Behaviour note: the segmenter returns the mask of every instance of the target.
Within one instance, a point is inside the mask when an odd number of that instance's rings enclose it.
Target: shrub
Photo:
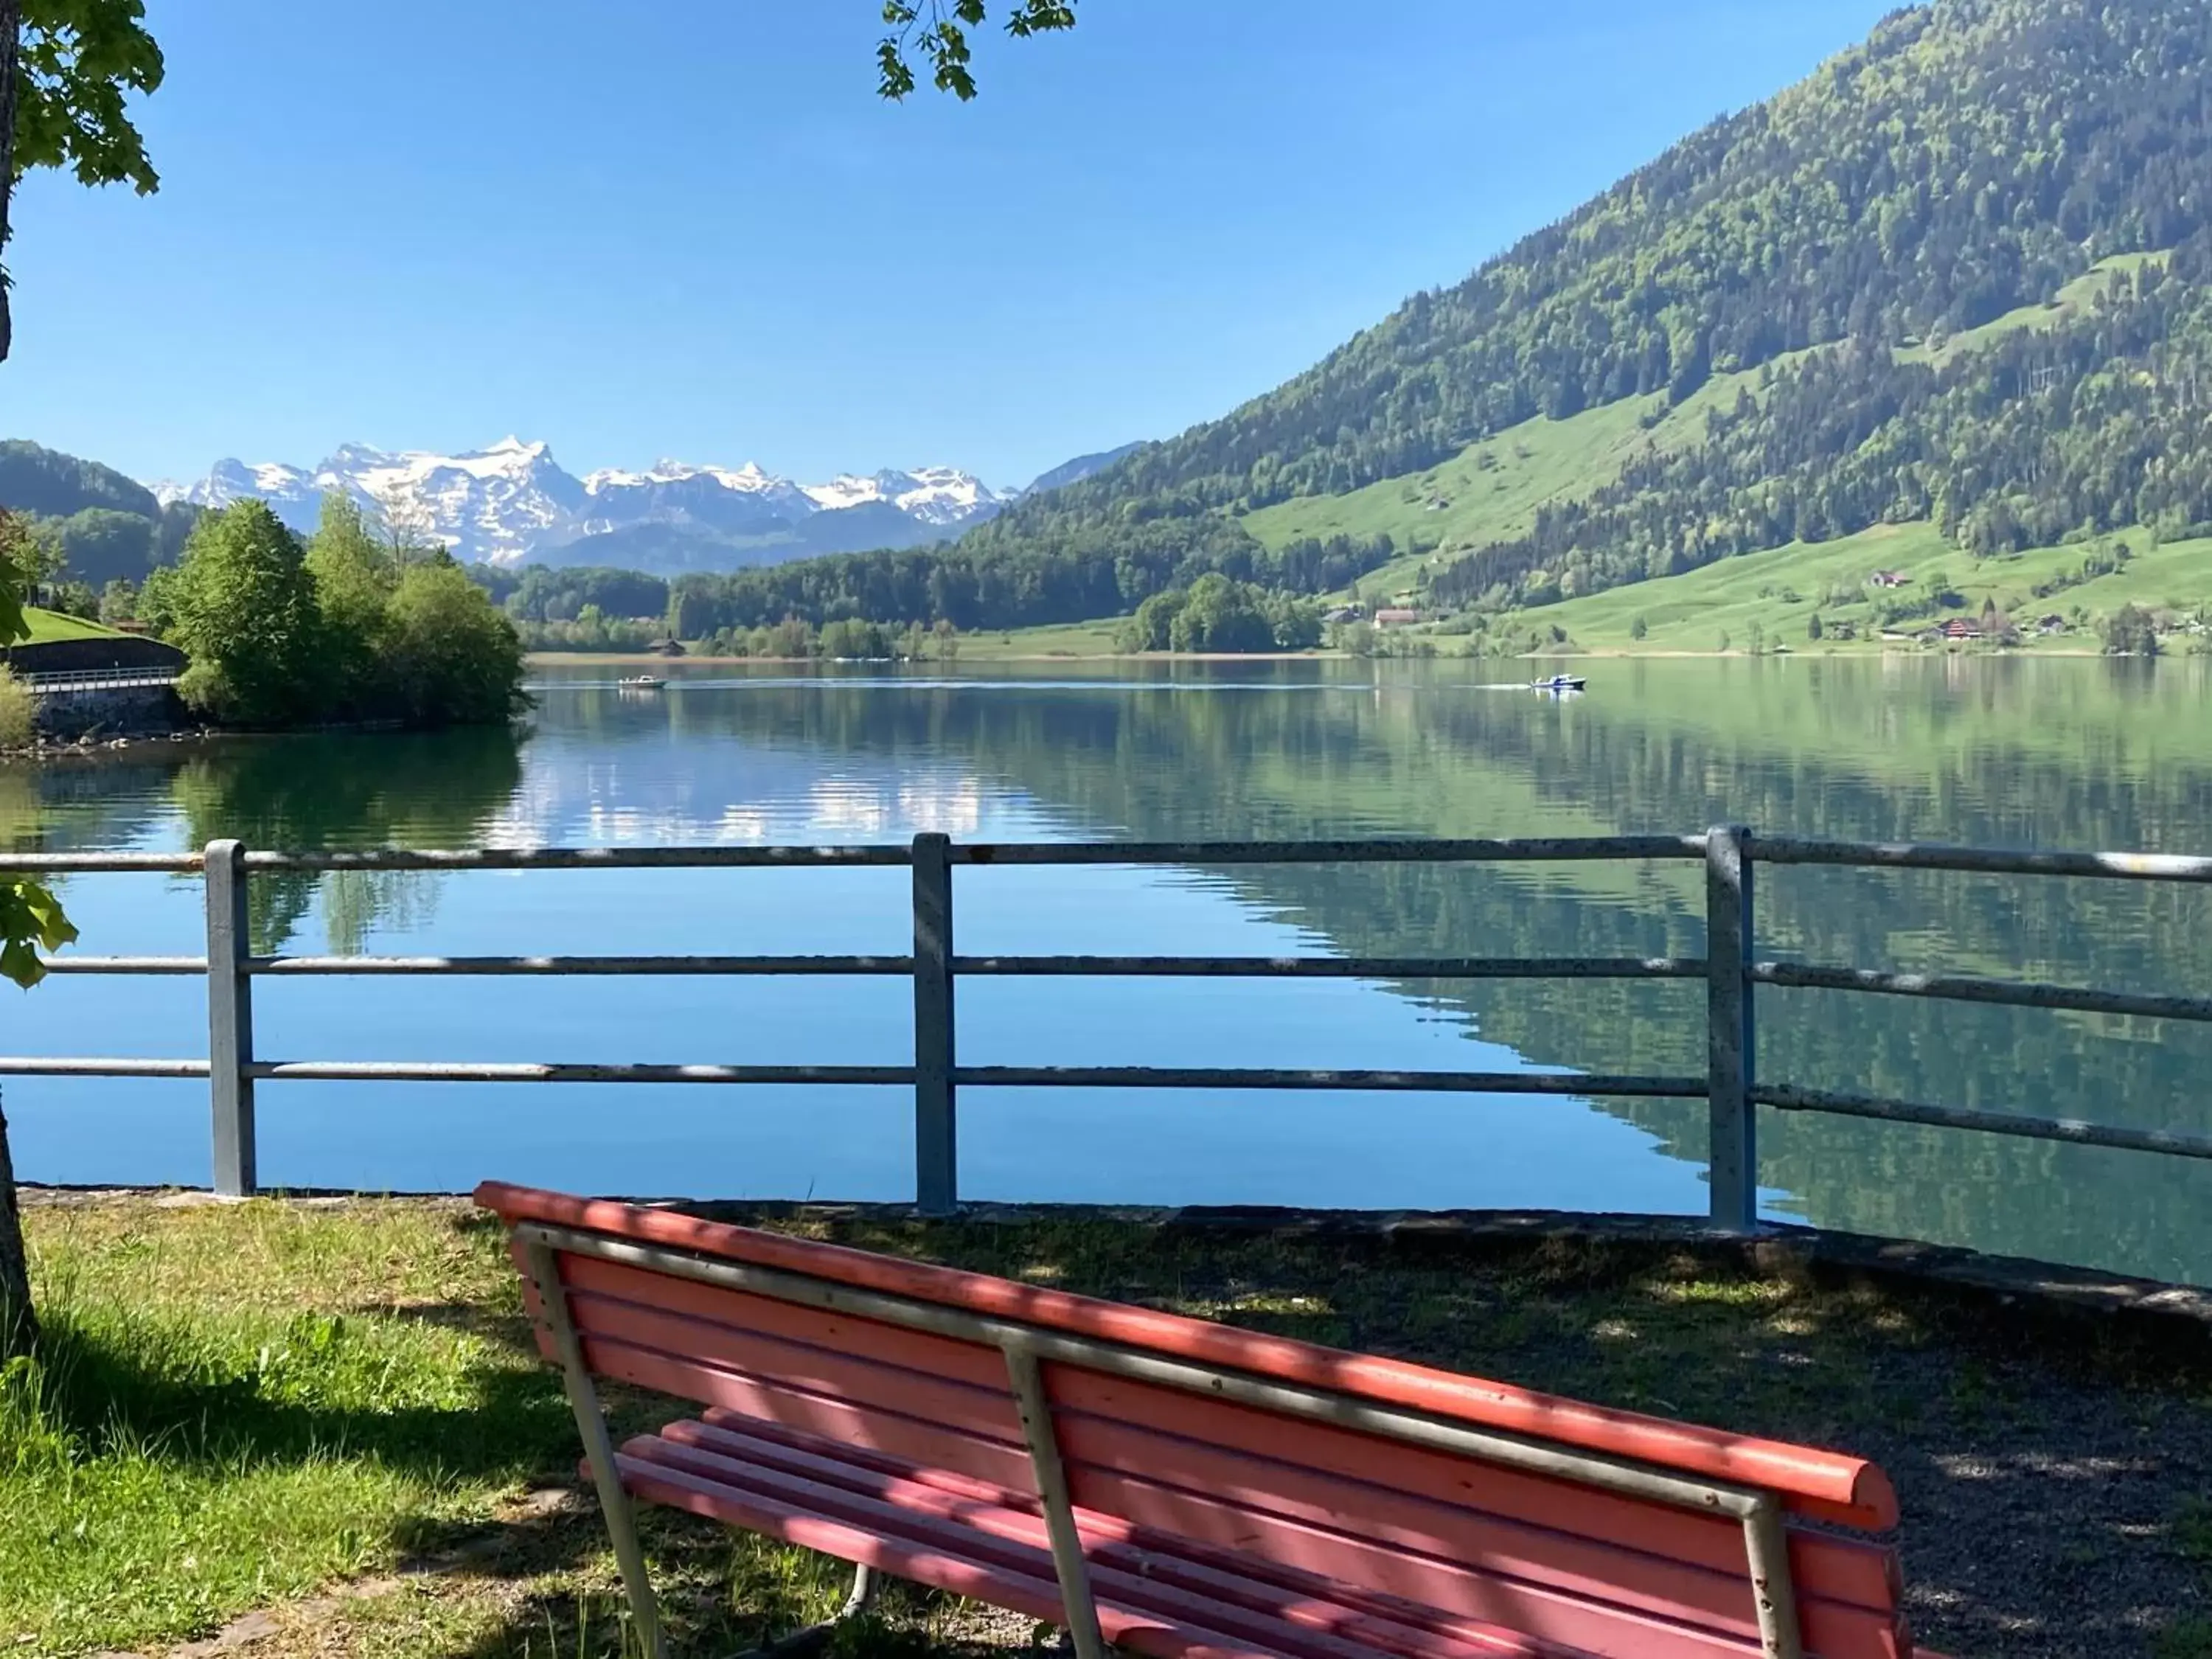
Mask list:
[[[0,749],[19,749],[29,745],[35,734],[36,700],[27,686],[4,665],[0,665]]]

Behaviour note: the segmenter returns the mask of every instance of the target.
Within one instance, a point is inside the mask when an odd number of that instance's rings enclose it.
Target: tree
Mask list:
[[[882,15],[889,31],[878,46],[879,93],[887,99],[899,100],[915,89],[916,82],[908,52],[919,54],[936,88],[966,101],[976,95],[966,30],[984,26],[988,14],[985,0],[887,0]],[[1075,22],[1075,0],[1014,0],[1005,29],[1016,39],[1072,27]]]
[[[319,527],[306,549],[304,562],[313,588],[326,650],[323,674],[334,707],[355,715],[373,712],[386,641],[386,608],[395,586],[393,558],[373,535],[357,503],[340,491],[325,495]]]
[[[264,502],[248,498],[205,519],[191,537],[177,572],[172,638],[193,660],[178,690],[189,703],[204,712],[245,724],[280,725],[296,720],[319,704],[326,680],[325,630],[302,546]]]
[[[1824,635],[1824,627],[1822,618],[1817,611],[1809,615],[1807,626],[1808,639],[1814,641],[1822,641]]]
[[[409,568],[402,573],[388,606],[388,671],[399,710],[410,725],[423,726],[503,721],[523,711],[523,647],[514,625],[450,558]]]
[[[0,975],[28,989],[45,975],[39,951],[58,950],[77,936],[52,891],[36,881],[19,877],[0,881]],[[4,1118],[0,1111],[0,1360],[30,1351],[38,1336]],[[21,598],[29,583],[24,560],[30,547],[27,534],[15,517],[0,511],[0,644],[10,644],[29,635]]]
[[[9,208],[15,180],[30,168],[67,165],[87,185],[127,180],[146,194],[159,183],[123,105],[126,91],[151,93],[162,79],[161,55],[142,25],[143,0],[0,0],[0,256],[10,235]],[[34,881],[0,880],[0,973],[27,988],[44,975],[37,951],[60,948],[76,935],[51,890]],[[0,1115],[0,1360],[30,1351],[38,1335],[3,1114]],[[29,574],[0,545],[0,644],[13,643],[28,634],[21,598]],[[4,265],[0,265],[0,362],[12,347],[12,316]]]
[[[2103,646],[2106,655],[2157,656],[2160,649],[2154,618],[2149,612],[2130,602],[2105,620],[2102,626]]]
[[[1645,639],[1648,634],[1648,625],[1644,616],[1638,612],[1632,619],[1630,631],[1632,639],[1640,641]]]
[[[9,210],[14,180],[33,168],[67,167],[86,185],[129,182],[143,195],[155,192],[160,182],[125,105],[129,93],[150,94],[164,76],[161,54],[143,24],[143,0],[0,0],[0,250],[4,250],[10,229]],[[4,273],[0,270],[0,362],[5,362],[12,345],[12,320]]]

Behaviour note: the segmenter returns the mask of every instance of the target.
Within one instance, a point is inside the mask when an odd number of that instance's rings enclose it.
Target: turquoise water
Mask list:
[[[1834,661],[1601,663],[1588,696],[1565,702],[1486,685],[1477,664],[1298,664],[808,678],[685,665],[662,696],[618,695],[613,670],[550,670],[526,731],[179,744],[0,775],[0,807],[25,847],[173,848],[234,833],[260,847],[770,844],[902,841],[921,830],[982,840],[1613,833],[1743,821],[1773,833],[2212,851],[2212,694],[2198,664]],[[1703,1212],[1702,1105],[1547,1098],[972,1089],[960,1104],[963,1194],[997,1200]],[[912,1195],[911,1097],[898,1090],[297,1084],[261,1087],[261,1172],[270,1183],[405,1190],[462,1188],[487,1176],[629,1194],[886,1200]],[[1698,954],[1703,894],[1692,869],[1574,866],[960,870],[957,947],[966,953]],[[963,1062],[1701,1072],[1700,985],[968,980],[959,988]],[[903,1064],[911,1055],[911,989],[901,980],[361,980],[258,982],[257,1048],[264,1058]],[[911,935],[903,870],[467,873],[256,878],[256,948],[380,953],[903,952]],[[1762,1175],[1771,1214],[2189,1277],[2212,1277],[2211,1170],[2139,1155],[1791,1115],[1767,1121]],[[1799,992],[1762,993],[1759,1066],[1769,1079],[2207,1132],[2211,1049],[2198,1028]],[[2197,890],[1858,872],[1762,870],[1760,954],[2201,992],[2212,975],[2212,896]],[[6,1096],[19,1172],[30,1181],[205,1182],[210,1164],[204,1084],[18,1079]],[[13,1006],[16,1052],[203,1054],[204,993],[196,981],[54,979]],[[195,953],[203,947],[198,882],[78,877],[65,895],[92,952]]]

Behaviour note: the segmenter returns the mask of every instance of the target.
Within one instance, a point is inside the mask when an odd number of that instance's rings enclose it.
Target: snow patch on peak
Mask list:
[[[748,460],[732,468],[662,458],[644,471],[608,467],[577,477],[559,466],[548,443],[510,434],[483,448],[450,454],[419,450],[386,451],[358,442],[342,445],[315,468],[225,459],[197,484],[162,484],[163,500],[183,500],[216,508],[247,495],[264,500],[295,530],[313,530],[325,495],[336,490],[357,501],[370,516],[398,523],[467,558],[511,563],[597,532],[648,523],[688,526],[702,532],[741,536],[790,536],[793,526],[819,513],[881,502],[933,532],[949,532],[995,514],[1016,492],[994,492],[970,473],[944,466],[841,474],[825,484],[799,484]]]

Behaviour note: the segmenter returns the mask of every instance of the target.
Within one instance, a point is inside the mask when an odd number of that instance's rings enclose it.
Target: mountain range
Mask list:
[[[264,500],[294,529],[312,531],[324,496],[333,490],[465,559],[508,564],[528,560],[649,568],[731,568],[811,553],[915,545],[945,538],[995,514],[1019,491],[995,491],[972,474],[949,466],[884,471],[804,485],[749,463],[734,468],[662,460],[645,471],[600,470],[576,476],[556,462],[548,444],[509,437],[482,449],[449,454],[344,445],[314,467],[223,459],[193,483],[152,485],[159,501],[216,508],[246,496]]]
[[[2212,557],[2150,581],[2144,547],[2212,546],[2212,6],[2201,0],[1936,0],[1896,12],[1800,83],[1699,131],[1451,286],[1416,294],[1302,374],[1220,416],[1009,505],[945,548],[810,562],[714,579],[691,612],[720,628],[843,615],[994,629],[1121,613],[1208,572],[1316,592],[1343,587],[1348,569],[1370,597],[1405,594],[1496,648],[1566,644],[1613,589],[1607,617],[1626,639],[1712,650],[1711,605],[1735,568],[1801,638],[1870,636],[1958,603],[1951,576],[1999,611],[2078,608],[2212,603]],[[1736,558],[1844,549],[1786,571]],[[2108,579],[2132,557],[2131,594]]]

